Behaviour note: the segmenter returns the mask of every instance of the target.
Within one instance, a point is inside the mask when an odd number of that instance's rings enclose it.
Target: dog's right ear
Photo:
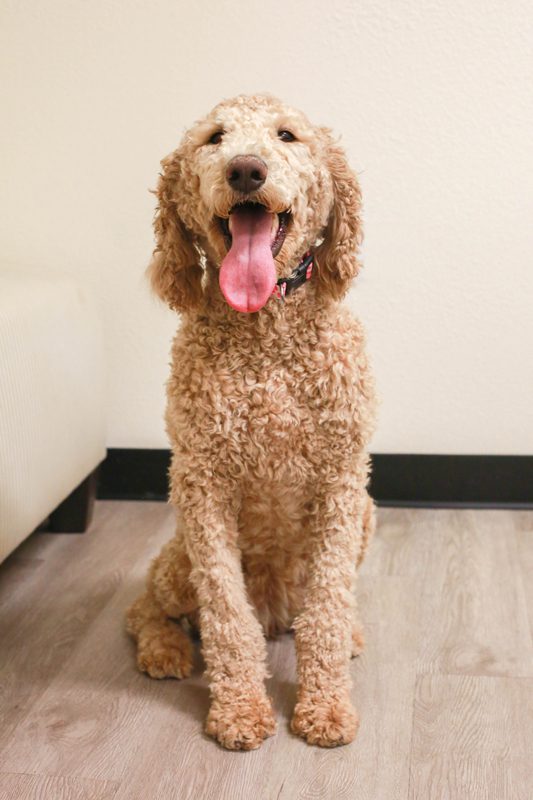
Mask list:
[[[176,150],[161,162],[163,170],[160,176],[156,192],[158,203],[154,225],[157,245],[147,272],[153,291],[173,309],[177,311],[191,310],[199,305],[203,296],[202,285],[202,269],[199,251],[193,233],[187,229],[179,216],[176,198],[182,168],[180,152]]]

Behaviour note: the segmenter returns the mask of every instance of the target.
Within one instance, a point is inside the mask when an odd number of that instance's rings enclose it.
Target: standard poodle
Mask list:
[[[350,696],[350,657],[361,651],[363,640],[356,610],[355,577],[375,525],[373,504],[366,490],[370,465],[366,450],[374,421],[374,384],[365,353],[363,327],[339,302],[359,270],[357,251],[361,239],[360,188],[343,152],[327,128],[312,126],[304,115],[269,96],[257,95],[225,100],[186,133],[178,149],[162,161],[155,228],[157,246],[149,270],[152,287],[183,319],[173,343],[171,374],[167,386],[166,427],[172,446],[169,499],[177,511],[177,532],[151,565],[145,591],[128,611],[127,628],[136,640],[138,668],[155,678],[189,676],[192,663],[191,629],[198,627],[212,695],[205,730],[227,749],[254,749],[276,730],[275,716],[266,688],[266,638],[293,629],[297,655],[298,695],[290,728],[313,745],[334,746],[352,741],[359,723]]]

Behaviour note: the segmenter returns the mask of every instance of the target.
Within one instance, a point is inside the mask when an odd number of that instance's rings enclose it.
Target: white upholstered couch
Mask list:
[[[43,276],[0,269],[0,562],[47,517],[56,521],[56,529],[82,528],[70,512],[89,500],[91,486],[88,478],[105,456],[105,373],[101,325],[95,305],[88,292],[70,278]]]

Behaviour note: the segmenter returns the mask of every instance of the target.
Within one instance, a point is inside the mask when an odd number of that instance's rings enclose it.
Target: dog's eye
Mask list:
[[[289,130],[283,129],[279,131],[278,132],[278,136],[282,141],[287,142],[292,142],[296,140],[296,137]]]
[[[218,130],[212,134],[208,141],[209,144],[213,144],[215,145],[220,143],[224,134],[224,131],[220,130]]]

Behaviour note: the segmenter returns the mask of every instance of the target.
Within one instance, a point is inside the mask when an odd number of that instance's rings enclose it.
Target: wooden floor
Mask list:
[[[172,511],[163,503],[100,502],[89,534],[82,535],[33,534],[0,568],[0,722],[0,800],[264,800],[330,799],[373,800],[531,800],[533,793],[533,512],[380,509],[378,534],[361,574],[358,593],[368,641],[364,654],[353,662],[354,694],[362,721],[356,743],[333,751],[312,748],[288,733],[288,722],[295,697],[295,671],[292,639],[288,635],[269,647],[273,677],[269,684],[278,714],[279,733],[251,753],[227,753],[201,733],[208,706],[208,692],[199,663],[195,675],[187,681],[153,681],[135,671],[133,646],[123,631],[123,611],[140,589],[149,560],[173,533]]]

